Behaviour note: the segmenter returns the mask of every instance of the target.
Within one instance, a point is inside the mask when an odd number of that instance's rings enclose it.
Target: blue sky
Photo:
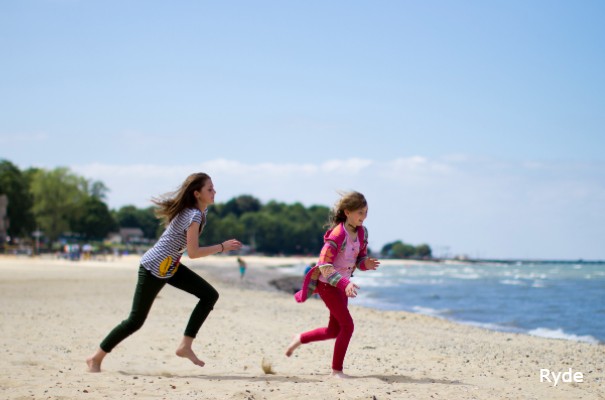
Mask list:
[[[414,244],[429,243],[437,254],[465,254],[475,257],[605,259],[605,30],[603,1],[300,1],[160,2],[156,1],[26,0],[0,2],[0,110],[0,156],[23,168],[66,166],[90,179],[103,181],[111,189],[107,201],[113,209],[126,204],[149,206],[149,198],[173,189],[192,171],[206,171],[214,178],[220,202],[245,192],[266,200],[332,205],[339,190],[355,189],[365,193],[370,203],[370,245],[375,248],[397,239]]]

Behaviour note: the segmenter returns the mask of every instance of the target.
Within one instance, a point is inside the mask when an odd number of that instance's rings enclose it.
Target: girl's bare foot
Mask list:
[[[288,347],[285,354],[289,358],[293,353],[295,349],[299,347],[302,343],[300,334],[298,334],[294,336],[292,341]]]
[[[104,351],[100,349],[98,349],[96,353],[89,357],[86,361],[88,368],[88,372],[92,372],[96,373],[101,372],[101,364],[103,360],[107,353]]]
[[[333,370],[331,374],[331,377],[339,379],[349,379],[353,378],[351,376],[346,374],[341,371]]]
[[[206,364],[196,356],[192,349],[192,344],[193,338],[184,336],[181,343],[175,352],[177,356],[189,359],[193,363],[198,366],[202,367]]]

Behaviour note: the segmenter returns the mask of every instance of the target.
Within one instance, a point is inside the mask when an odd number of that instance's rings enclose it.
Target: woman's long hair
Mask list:
[[[210,178],[206,173],[195,173],[188,176],[179,189],[175,191],[163,195],[157,198],[153,198],[152,201],[157,207],[155,210],[155,214],[163,223],[166,227],[184,208],[195,208],[197,205],[197,201],[194,195],[194,191],[200,191]]]

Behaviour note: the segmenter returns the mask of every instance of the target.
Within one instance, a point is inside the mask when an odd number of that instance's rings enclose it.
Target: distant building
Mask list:
[[[7,215],[8,199],[7,195],[2,194],[0,197],[0,244],[6,243],[8,235],[9,221]]]
[[[143,231],[139,228],[120,228],[119,233],[123,244],[124,243],[137,243],[143,241],[144,237]]]
[[[121,243],[125,244],[130,243],[140,243],[144,241],[144,235],[143,231],[139,228],[120,228],[119,232],[110,234],[108,238],[110,242],[115,243]]]

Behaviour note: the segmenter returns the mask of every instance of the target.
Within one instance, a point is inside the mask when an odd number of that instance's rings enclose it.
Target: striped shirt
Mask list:
[[[187,230],[192,223],[196,222],[200,224],[200,236],[206,221],[207,209],[202,213],[199,209],[193,208],[187,208],[183,210],[171,221],[154,246],[147,251],[142,257],[141,261],[141,265],[155,276],[159,278],[166,279],[174,275],[178,268],[180,259],[187,247]]]

